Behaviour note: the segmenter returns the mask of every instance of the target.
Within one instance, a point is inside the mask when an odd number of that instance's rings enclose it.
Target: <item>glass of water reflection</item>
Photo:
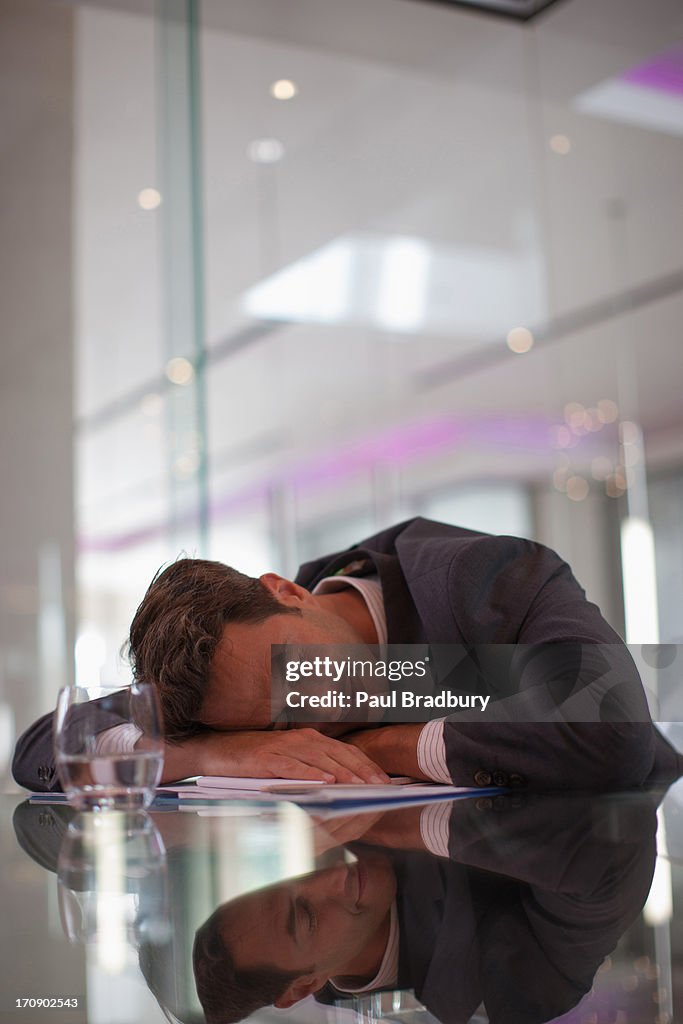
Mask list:
[[[156,690],[151,684],[135,683],[123,689],[67,686],[60,691],[54,722],[54,743],[57,772],[69,802],[80,810],[131,809],[148,807],[151,802],[163,768],[163,741],[160,710]]]

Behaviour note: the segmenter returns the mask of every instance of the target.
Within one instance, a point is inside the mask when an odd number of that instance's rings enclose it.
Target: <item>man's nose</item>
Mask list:
[[[340,864],[317,873],[307,880],[303,894],[315,901],[333,900],[345,904],[354,905],[355,901],[350,883],[348,866],[344,862]]]

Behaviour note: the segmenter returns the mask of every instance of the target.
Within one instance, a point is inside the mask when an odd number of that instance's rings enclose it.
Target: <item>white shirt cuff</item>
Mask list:
[[[116,754],[131,753],[134,749],[136,743],[143,733],[132,723],[124,723],[103,731],[97,737],[95,747],[97,754],[104,756]]]
[[[417,757],[418,765],[423,774],[434,781],[444,784],[452,785],[452,780],[447,766],[444,736],[444,719],[435,719],[426,723],[419,735],[417,746]]]
[[[449,857],[449,838],[452,803],[444,801],[429,804],[422,810],[420,818],[420,829],[422,840],[426,849],[434,855],[441,857]]]

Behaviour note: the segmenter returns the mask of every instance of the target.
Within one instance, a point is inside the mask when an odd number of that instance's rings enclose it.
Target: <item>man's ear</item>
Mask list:
[[[297,607],[308,602],[312,595],[304,588],[293,582],[273,572],[269,572],[260,576],[259,581],[266,590],[282,604],[288,607]]]
[[[294,979],[281,995],[275,1000],[274,1005],[279,1008],[288,1008],[306,997],[322,988],[329,979],[327,975],[321,974],[310,975],[310,974]]]

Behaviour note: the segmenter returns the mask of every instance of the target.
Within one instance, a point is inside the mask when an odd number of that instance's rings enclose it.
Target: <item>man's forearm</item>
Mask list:
[[[164,744],[164,765],[161,779],[161,783],[169,783],[181,779],[198,775],[209,774],[204,768],[206,740],[201,736],[197,736],[178,744]]]
[[[289,731],[239,731],[232,733],[212,731],[205,731],[180,744],[165,746],[166,757],[162,778],[164,782],[195,775],[217,775],[243,777],[286,778],[346,783],[384,783],[388,781],[385,773],[361,750],[309,728]]]
[[[374,729],[363,730],[352,734],[344,739],[360,749],[387,773],[393,775],[404,775],[429,781],[429,777],[420,769],[417,753],[418,739],[423,728],[421,724],[396,724]]]

